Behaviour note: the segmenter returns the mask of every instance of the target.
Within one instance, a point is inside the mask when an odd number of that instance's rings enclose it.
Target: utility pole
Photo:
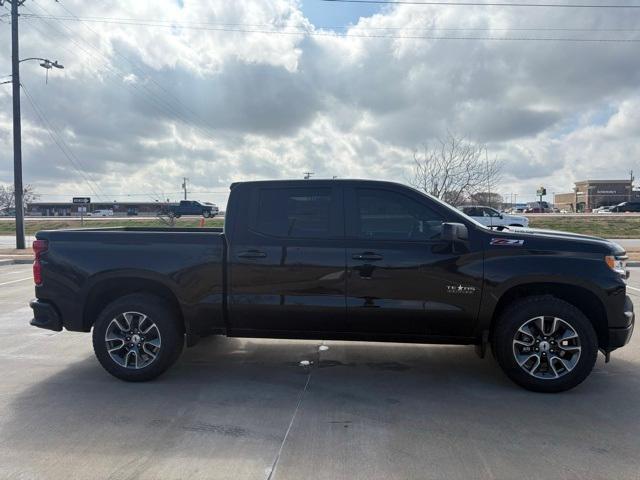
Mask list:
[[[21,62],[33,60],[41,61],[40,65],[47,70],[47,80],[48,78],[48,70],[55,67],[60,69],[65,68],[56,61],[53,62],[45,58],[33,57],[19,60],[19,17],[18,8],[24,4],[25,0],[0,0],[0,7],[5,1],[11,3],[12,63],[12,80],[13,120],[14,178],[15,213],[16,223],[16,249],[25,249],[24,214],[24,193],[22,171],[21,127],[20,91],[21,87],[19,67]]]
[[[629,193],[629,197],[628,201],[632,201],[633,193],[633,183],[635,179],[633,170],[630,170],[630,180]]]
[[[184,200],[187,200],[187,185],[188,179],[189,178],[183,177],[183,181],[182,188],[184,191]]]
[[[12,84],[13,106],[13,138],[14,160],[14,183],[15,205],[16,231],[16,249],[25,249],[24,215],[23,194],[22,167],[21,132],[20,93],[19,56],[18,8],[25,0],[11,0],[12,51]]]

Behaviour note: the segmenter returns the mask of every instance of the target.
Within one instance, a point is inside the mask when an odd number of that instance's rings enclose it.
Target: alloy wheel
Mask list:
[[[148,366],[157,358],[161,348],[161,336],[157,325],[147,316],[138,312],[124,312],[111,320],[106,330],[105,339],[107,350],[112,360],[122,367],[132,369],[140,369]]]
[[[580,338],[576,330],[566,320],[553,316],[537,316],[526,321],[517,330],[513,340],[513,353],[518,366],[529,374],[537,378],[547,380],[557,379],[566,375],[574,369],[580,359],[581,351],[581,345]]]

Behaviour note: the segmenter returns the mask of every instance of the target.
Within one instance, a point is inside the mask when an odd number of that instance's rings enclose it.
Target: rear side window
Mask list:
[[[443,219],[440,215],[425,205],[405,195],[386,190],[368,189],[357,189],[358,205],[358,223],[357,236],[364,238],[387,240],[427,240],[436,238],[441,234]]]
[[[266,234],[279,237],[304,238],[322,238],[331,236],[331,188],[311,188],[273,189],[265,188],[258,191],[258,205],[257,217],[255,221],[254,230]]]

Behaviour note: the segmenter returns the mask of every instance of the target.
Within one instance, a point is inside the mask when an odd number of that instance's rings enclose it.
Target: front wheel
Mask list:
[[[212,215],[211,214],[210,212],[205,210],[206,211],[203,211],[202,215],[204,216],[202,217],[208,218]]]
[[[98,316],[93,329],[93,344],[95,355],[105,370],[114,376],[126,381],[146,381],[157,377],[170,367],[178,358],[183,348],[184,338],[181,326],[172,307],[160,297],[144,294],[132,294],[121,298],[109,304]]]
[[[598,340],[592,324],[581,311],[569,303],[551,296],[535,296],[514,302],[504,312],[498,320],[493,336],[492,348],[496,358],[502,369],[512,381],[529,390],[540,392],[560,392],[573,388],[585,380],[592,370],[596,360],[598,348]]]

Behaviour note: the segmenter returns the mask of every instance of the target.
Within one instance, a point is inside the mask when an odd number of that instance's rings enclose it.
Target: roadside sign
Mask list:
[[[75,204],[90,204],[90,197],[73,197],[72,203]]]
[[[79,214],[80,213],[86,213],[87,211],[87,207],[78,207]]]
[[[536,195],[539,196],[545,196],[547,195],[546,188],[542,187],[541,187],[537,190]]]

